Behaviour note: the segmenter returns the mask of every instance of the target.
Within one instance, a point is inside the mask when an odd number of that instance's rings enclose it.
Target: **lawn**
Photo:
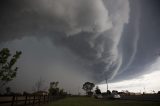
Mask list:
[[[120,100],[103,100],[86,97],[70,97],[57,101],[55,101],[55,102],[43,105],[44,106],[160,106],[160,102],[143,101],[136,101]]]

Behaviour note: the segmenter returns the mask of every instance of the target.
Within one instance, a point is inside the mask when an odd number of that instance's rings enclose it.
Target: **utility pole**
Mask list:
[[[106,82],[107,90],[108,92],[108,81],[106,77]]]

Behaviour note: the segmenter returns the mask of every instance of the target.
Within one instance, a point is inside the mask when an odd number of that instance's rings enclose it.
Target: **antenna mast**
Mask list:
[[[107,90],[108,92],[108,81],[106,77],[106,82]]]

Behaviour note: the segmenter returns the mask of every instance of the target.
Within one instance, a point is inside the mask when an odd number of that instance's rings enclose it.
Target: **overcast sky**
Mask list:
[[[8,47],[13,54],[17,49],[22,51],[21,57],[16,65],[19,66],[17,76],[10,84],[11,88],[17,91],[31,91],[36,81],[42,78],[44,81],[43,89],[47,91],[50,81],[60,81],[60,87],[65,88],[68,92],[72,92],[74,93],[80,91],[84,82],[87,81],[93,82],[97,84],[102,83],[106,78],[111,83],[122,82],[128,80],[136,79],[142,76],[160,70],[149,68],[154,64],[156,64],[160,53],[160,14],[159,10],[160,0],[33,0],[0,0],[0,48]],[[153,67],[155,68],[159,65]]]

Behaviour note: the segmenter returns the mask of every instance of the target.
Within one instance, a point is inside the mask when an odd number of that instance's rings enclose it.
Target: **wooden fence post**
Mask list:
[[[45,96],[44,94],[43,98],[44,104],[45,102]]]
[[[38,101],[40,106],[41,102],[41,96],[39,96],[39,100]]]
[[[12,101],[11,106],[13,106],[14,105],[15,97],[14,95],[12,98]]]
[[[15,96],[15,102],[17,106],[18,103],[18,96]]]
[[[33,100],[33,106],[35,103],[35,94]]]
[[[25,106],[27,103],[27,94],[25,97]]]
[[[49,95],[47,95],[47,101],[49,104]]]

